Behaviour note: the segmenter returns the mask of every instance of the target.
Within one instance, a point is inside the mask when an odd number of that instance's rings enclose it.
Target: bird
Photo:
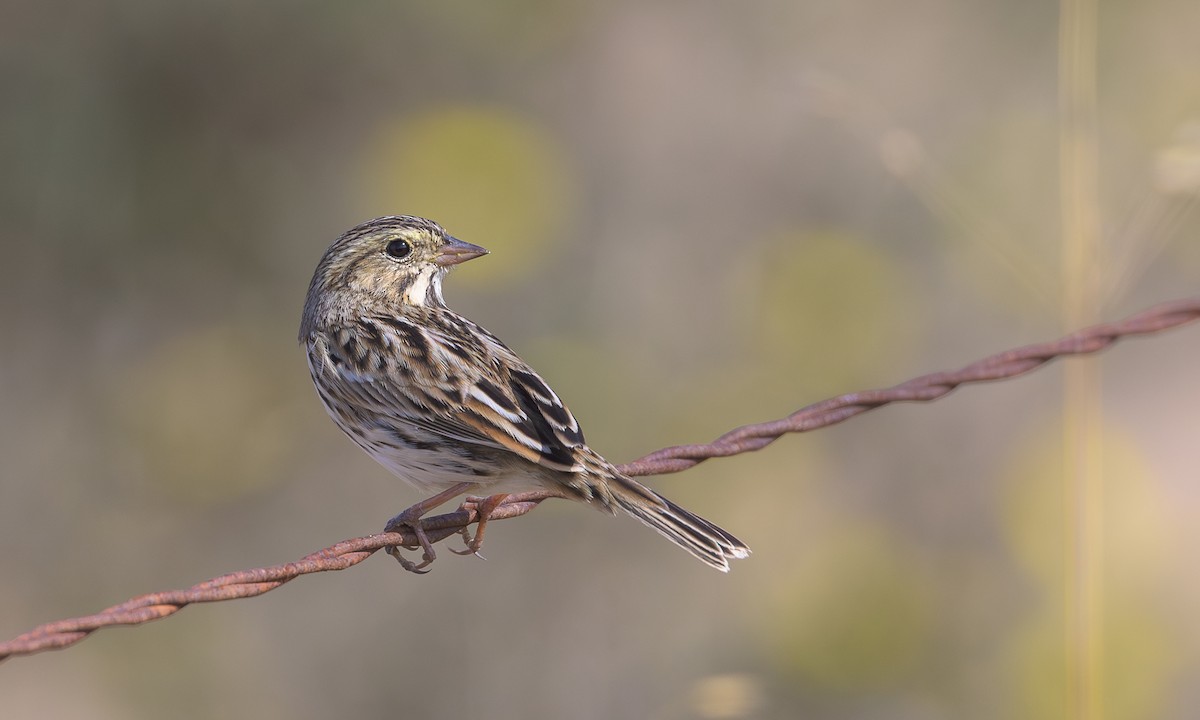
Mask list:
[[[422,572],[437,557],[420,523],[423,514],[458,495],[481,493],[475,537],[464,534],[468,551],[478,555],[488,514],[512,493],[538,491],[581,502],[608,513],[630,515],[713,568],[728,573],[731,559],[748,558],[749,548],[729,532],[679,506],[623,473],[588,445],[575,417],[541,376],[492,333],[449,308],[443,298],[442,280],[454,266],[489,253],[484,248],[455,238],[435,222],[408,214],[375,218],[346,231],[327,248],[317,266],[307,292],[299,336],[319,399],[338,427],[379,464],[430,497],[390,519],[386,532],[412,531],[423,554],[420,564],[404,559],[396,547],[388,548],[407,570]]]

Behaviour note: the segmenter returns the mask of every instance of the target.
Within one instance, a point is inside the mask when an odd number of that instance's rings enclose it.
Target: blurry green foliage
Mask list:
[[[761,618],[768,625],[761,629],[780,657],[782,667],[797,683],[846,692],[899,686],[923,660],[925,639],[936,616],[924,574],[903,549],[902,541],[872,524],[846,519],[837,525],[836,541],[823,548],[805,547],[806,558],[797,565],[803,569],[777,588],[772,599],[773,611]]]
[[[412,117],[403,117],[387,125],[363,149],[364,214],[415,214],[435,219],[457,236],[496,251],[485,263],[473,264],[480,282],[510,282],[539,270],[557,242],[575,202],[572,180],[564,155],[548,132],[511,111],[477,106],[438,107]]]
[[[1103,471],[1101,543],[1090,551],[1101,555],[1099,595],[1085,599],[1099,614],[1094,655],[1101,664],[1098,697],[1109,719],[1126,720],[1161,716],[1166,695],[1184,649],[1164,617],[1163,590],[1170,582],[1172,548],[1178,547],[1169,529],[1173,524],[1156,475],[1134,439],[1118,427],[1107,427],[1096,451],[1100,453]],[[1011,716],[1036,720],[1062,717],[1066,707],[1065,658],[1067,623],[1076,622],[1075,609],[1064,615],[1068,559],[1062,447],[1053,429],[1047,427],[1016,449],[1010,470],[1006,473],[1004,527],[1014,554],[1035,584],[1037,595],[1034,605],[1011,638],[1009,661],[1017,698],[1023,699]]]
[[[758,356],[767,362],[770,374],[790,378],[804,390],[843,391],[879,377],[880,370],[906,365],[922,326],[920,297],[901,260],[877,246],[840,231],[790,231],[775,234],[748,264],[754,270],[743,277],[743,288],[738,294]],[[820,387],[811,385],[818,378]]]
[[[164,492],[181,501],[205,504],[229,501],[280,481],[290,453],[296,450],[297,425],[288,413],[302,399],[283,393],[288,387],[277,382],[276,362],[295,362],[299,353],[284,353],[291,348],[267,347],[244,327],[218,326],[187,331],[155,348],[121,379],[116,401],[127,442],[140,459],[143,481],[156,492]]]

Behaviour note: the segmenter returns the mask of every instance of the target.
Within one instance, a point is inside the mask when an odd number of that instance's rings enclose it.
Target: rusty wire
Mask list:
[[[895,402],[928,402],[944,396],[960,385],[1018,377],[1060,357],[1093,353],[1105,349],[1123,337],[1151,334],[1200,320],[1200,297],[1160,304],[1121,321],[1093,326],[1049,343],[1030,345],[999,353],[956,370],[924,375],[885,389],[851,393],[809,405],[782,419],[738,427],[707,444],[673,446],[661,449],[618,468],[632,477],[680,472],[713,457],[725,457],[761,449],[785,434],[808,431],[836,424],[867,411]],[[382,533],[343,541],[291,563],[228,573],[185,589],[142,595],[92,615],[47,623],[0,645],[0,659],[71,646],[101,627],[139,624],[169,616],[189,604],[258,596],[302,575],[348,568],[361,562],[380,549],[399,545],[413,547],[417,540],[409,533]],[[468,502],[454,512],[423,519],[423,525],[432,543],[456,534],[479,519],[475,508]],[[551,495],[540,493],[515,494],[491,513],[489,520],[505,519],[526,514]]]

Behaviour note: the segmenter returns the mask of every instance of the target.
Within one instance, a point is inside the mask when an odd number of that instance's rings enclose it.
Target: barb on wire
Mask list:
[[[1200,320],[1200,297],[1161,304],[1118,322],[1093,326],[1049,343],[1031,345],[999,353],[956,370],[924,375],[885,389],[851,393],[809,405],[784,418],[737,428],[706,444],[672,446],[617,467],[627,475],[640,476],[680,472],[709,459],[759,450],[787,433],[804,432],[839,423],[864,412],[895,402],[928,402],[944,396],[960,385],[1012,378],[1031,371],[1059,357],[1094,353],[1110,346],[1123,337],[1151,334]],[[382,547],[416,546],[416,538],[409,533],[383,533],[343,541],[291,563],[230,573],[188,588],[140,596],[92,615],[44,624],[0,645],[0,659],[70,646],[101,627],[139,624],[169,616],[189,604],[258,596],[302,575],[348,568],[361,562]],[[430,542],[440,541],[478,521],[478,512],[470,502],[453,512],[421,520]],[[490,513],[489,521],[525,515],[550,496],[544,493],[514,494]]]

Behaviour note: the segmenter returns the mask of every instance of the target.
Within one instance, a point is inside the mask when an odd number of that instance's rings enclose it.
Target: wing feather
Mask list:
[[[549,386],[513,352],[491,334],[467,320],[454,315],[455,325],[420,323],[397,317],[366,319],[347,327],[323,348],[333,361],[323,363],[323,371],[337,374],[337,385],[343,388],[342,399],[359,407],[364,416],[402,426],[419,428],[457,442],[508,451],[534,464],[564,472],[581,471],[577,450],[587,445],[576,419]],[[394,360],[381,365],[369,361],[380,352]]]

